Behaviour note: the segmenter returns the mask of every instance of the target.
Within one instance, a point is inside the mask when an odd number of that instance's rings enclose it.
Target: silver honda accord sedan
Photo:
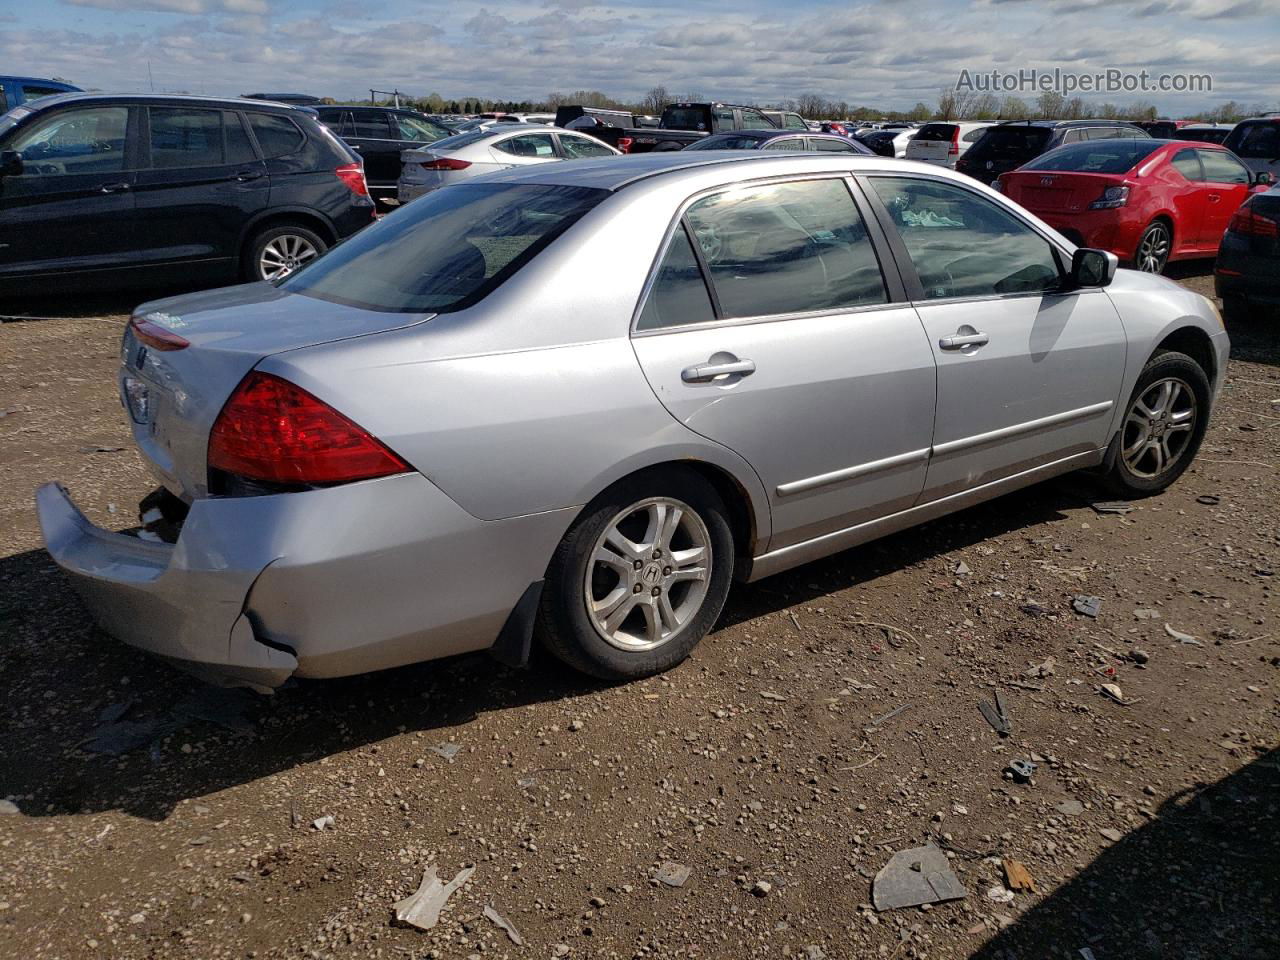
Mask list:
[[[642,677],[678,664],[716,623],[733,579],[752,581],[1072,470],[1096,469],[1124,496],[1152,495],[1174,482],[1197,453],[1225,367],[1229,343],[1213,304],[1161,277],[1120,270],[1111,254],[1077,248],[1025,211],[976,182],[935,166],[848,155],[749,154],[667,153],[567,162],[502,173],[436,191],[383,219],[276,286],[254,284],[159,301],[138,308],[124,336],[118,386],[139,447],[161,486],[143,502],[142,527],[118,534],[93,527],[56,483],[36,494],[47,546],[107,633],[209,677],[265,689],[297,677],[336,677],[487,648],[504,662],[523,663],[535,636],[567,664],[601,678]]]

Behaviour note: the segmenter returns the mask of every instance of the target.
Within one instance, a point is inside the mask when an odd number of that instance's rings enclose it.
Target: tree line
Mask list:
[[[751,102],[746,105],[793,111],[808,119],[835,119],[861,121],[890,120],[921,122],[933,120],[1084,119],[1152,120],[1162,116],[1156,104],[1144,100],[1127,103],[1093,102],[1048,91],[1031,100],[1014,96],[943,89],[934,105],[918,102],[909,110],[892,110],[831,99],[812,92],[764,104]],[[579,105],[656,116],[671,102],[706,100],[698,91],[674,92],[659,84],[645,93],[639,100],[619,99],[599,90],[554,91],[538,101],[499,100],[480,97],[446,99],[437,93],[407,101],[402,97],[402,104],[433,114],[473,114],[487,112],[553,112],[561,105]],[[1265,113],[1268,107],[1229,100],[1213,108],[1182,117],[1207,122],[1231,122]]]

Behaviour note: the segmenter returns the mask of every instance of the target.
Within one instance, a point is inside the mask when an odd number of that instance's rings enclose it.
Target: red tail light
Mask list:
[[[471,162],[448,157],[440,157],[433,160],[421,162],[420,166],[424,169],[431,170],[460,170],[468,168],[471,164]]]
[[[318,486],[338,484],[407,472],[410,468],[403,460],[359,426],[302,388],[271,374],[252,372],[240,383],[219,414],[210,435],[207,460],[209,467],[248,479],[286,485]]]
[[[184,349],[190,345],[187,339],[146,319],[135,317],[129,323],[136,340],[157,351],[174,351]]]
[[[960,131],[958,125],[954,130],[949,152],[949,156],[957,156],[960,154],[959,143]]]
[[[363,170],[359,163],[349,163],[336,168],[335,175],[355,194],[361,196],[370,196]]]
[[[1242,235],[1274,238],[1280,235],[1280,223],[1260,215],[1253,210],[1246,204],[1238,209],[1229,222],[1228,231]]]
[[[617,149],[624,154],[628,153],[633,143],[633,138],[627,137],[620,137],[617,142]]]

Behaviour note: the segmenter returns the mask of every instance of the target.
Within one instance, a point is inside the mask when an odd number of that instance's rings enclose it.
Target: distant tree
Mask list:
[[[1080,119],[1084,119],[1086,115],[1086,108],[1083,99],[1079,97],[1074,97],[1066,101],[1063,107],[1062,118],[1075,120]]]
[[[820,119],[827,116],[827,100],[817,93],[802,93],[796,99],[796,111],[806,118]]]
[[[659,115],[671,99],[665,86],[657,85],[645,93],[639,105],[645,115]]]
[[[988,92],[978,95],[968,113],[968,119],[975,120],[989,120],[996,119],[1000,111],[1000,102],[994,94]]]
[[[918,102],[905,116],[906,120],[921,122],[929,120],[933,113],[932,109],[922,102]]]
[[[1001,99],[997,115],[999,119],[1019,119],[1032,117],[1033,112],[1027,103],[1019,97],[1007,95]]]
[[[1065,99],[1061,94],[1054,91],[1046,91],[1039,96],[1036,101],[1037,114],[1040,118],[1054,120],[1062,118],[1064,109]]]

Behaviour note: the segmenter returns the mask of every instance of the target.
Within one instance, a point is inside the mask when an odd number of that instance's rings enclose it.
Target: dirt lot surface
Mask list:
[[[995,958],[1272,958],[1280,956],[1280,634],[1276,594],[1280,560],[1280,326],[1260,322],[1233,332],[1237,356],[1197,465],[1168,492],[1119,515],[1094,512],[1100,492],[1080,477],[1037,488],[732,593],[722,623],[688,662],[659,679],[602,687],[539,657],[528,671],[510,671],[479,655],[342,681],[294,683],[271,698],[208,689],[98,632],[42,548],[31,497],[38,483],[61,479],[95,522],[124,528],[149,485],[129,438],[111,380],[127,301],[80,307],[80,317],[0,326],[0,798],[0,956],[22,958],[406,957]],[[968,895],[927,909],[872,910],[871,879],[895,851],[934,840]],[[430,933],[393,925],[391,904],[411,894],[430,865],[446,880],[475,865]],[[1006,893],[1000,857],[1021,861],[1037,889]],[[999,692],[1013,725],[1002,740],[978,710]],[[664,886],[655,875],[667,860],[690,868],[683,887]],[[520,931],[521,947],[481,912],[488,904]],[[1096,620],[1072,611],[1076,594],[1102,598]],[[1017,758],[1037,764],[1029,783],[1003,772]],[[1182,281],[1208,293],[1208,272],[1195,270]],[[1124,705],[1099,693],[1100,683],[1118,684]]]

